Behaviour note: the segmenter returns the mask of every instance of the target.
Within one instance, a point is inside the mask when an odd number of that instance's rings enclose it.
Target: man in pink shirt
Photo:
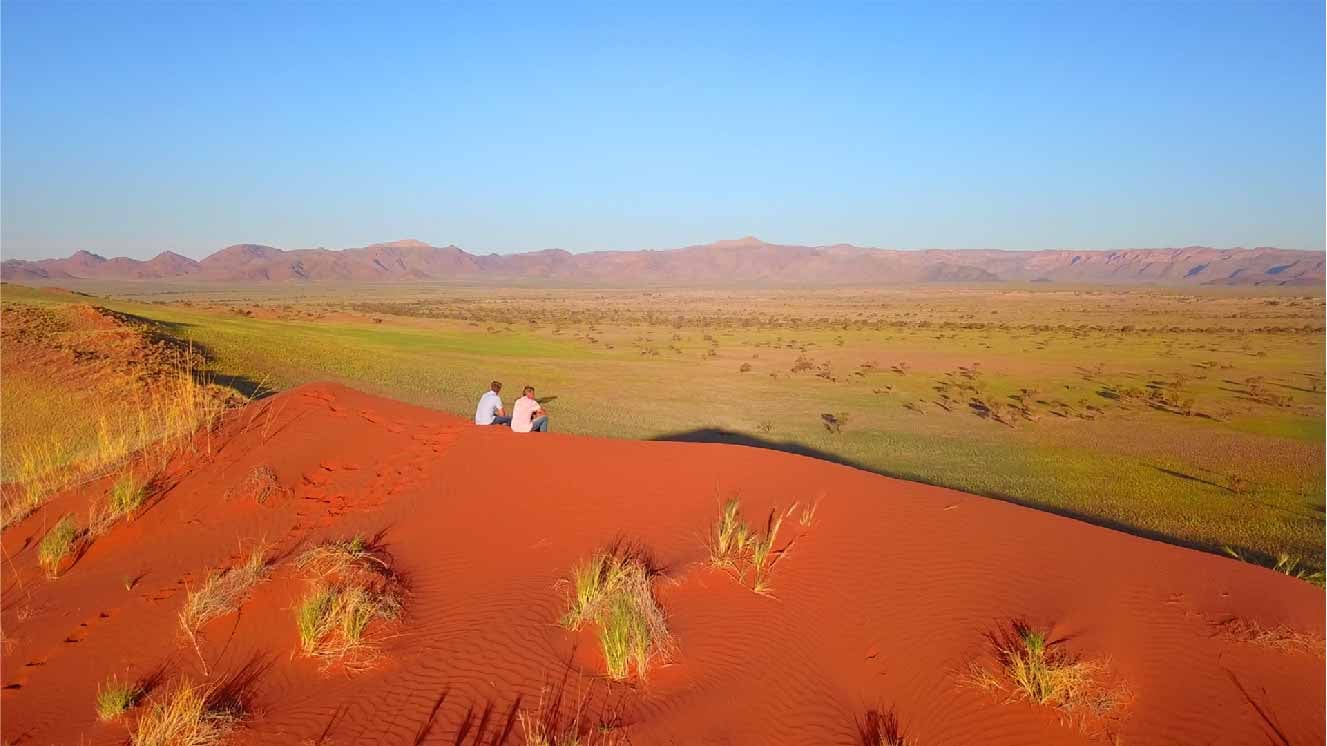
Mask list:
[[[549,432],[548,416],[534,396],[535,390],[532,386],[525,386],[522,397],[516,401],[513,407],[511,422],[511,427],[514,432]]]

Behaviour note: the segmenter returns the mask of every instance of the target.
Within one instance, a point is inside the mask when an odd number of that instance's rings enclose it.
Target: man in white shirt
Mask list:
[[[523,390],[523,395],[513,406],[513,414],[511,418],[511,427],[514,432],[549,432],[548,416],[534,397],[534,387],[526,386]]]
[[[475,424],[480,425],[509,425],[513,418],[506,416],[499,393],[502,387],[501,382],[495,380],[491,382],[489,391],[484,393],[479,401],[475,416]]]

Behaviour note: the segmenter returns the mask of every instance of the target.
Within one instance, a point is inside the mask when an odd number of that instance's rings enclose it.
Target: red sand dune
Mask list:
[[[325,383],[294,389],[238,411],[210,441],[211,455],[176,461],[166,490],[135,521],[118,525],[53,582],[37,568],[35,542],[63,511],[81,517],[105,481],[59,497],[4,534],[2,737],[11,744],[123,743],[125,724],[99,724],[92,709],[97,685],[111,675],[203,678],[197,659],[175,621],[188,587],[240,557],[241,541],[270,540],[281,563],[242,607],[204,628],[202,646],[215,679],[239,675],[251,710],[234,743],[520,744],[519,710],[535,708],[545,685],[561,681],[614,707],[632,744],[853,744],[868,709],[893,709],[912,744],[1087,743],[1117,735],[1123,744],[1308,744],[1324,742],[1323,592],[1305,583],[1256,567],[984,498],[891,479],[802,457],[736,446],[603,440],[569,435],[519,435]],[[366,672],[328,672],[299,655],[292,610],[302,590],[289,557],[320,540],[379,532],[410,588],[404,621],[384,643],[384,658]],[[578,560],[622,535],[648,547],[665,571],[659,594],[678,645],[672,663],[654,668],[647,682],[607,688],[594,638],[558,627],[567,590],[558,583]],[[1063,723],[1056,711],[965,686],[962,673],[987,650],[986,636],[1017,616],[1046,628],[1077,656],[1105,661],[1131,694],[1119,718],[1096,730]],[[740,493],[748,516],[819,499],[815,522],[804,530],[794,518],[780,536],[797,541],[773,568],[773,596],[758,596],[705,563],[704,535],[721,498]],[[1231,621],[1310,635],[1317,646],[1274,648],[1232,635]],[[273,468],[285,491],[261,504],[242,493],[245,476],[261,465]]]

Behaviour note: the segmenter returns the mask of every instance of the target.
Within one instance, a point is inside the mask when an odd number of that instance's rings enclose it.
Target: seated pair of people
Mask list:
[[[535,398],[533,386],[524,387],[522,396],[514,403],[512,414],[507,417],[500,396],[502,385],[498,380],[490,383],[490,390],[481,397],[475,415],[475,424],[480,425],[509,425],[514,432],[549,432],[549,419],[545,411]]]

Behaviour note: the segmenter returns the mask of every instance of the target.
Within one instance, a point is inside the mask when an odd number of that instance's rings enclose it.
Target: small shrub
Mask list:
[[[142,689],[138,685],[122,682],[113,676],[99,687],[96,697],[96,711],[101,721],[109,721],[117,719],[124,713],[135,705],[142,694]]]
[[[233,708],[220,707],[212,701],[210,690],[181,681],[160,700],[153,702],[137,723],[137,727],[131,738],[133,746],[212,746],[221,742],[239,720],[239,713]]]
[[[63,561],[73,553],[79,533],[71,516],[65,515],[47,532],[40,542],[38,554],[40,563],[50,577],[56,577]]]

